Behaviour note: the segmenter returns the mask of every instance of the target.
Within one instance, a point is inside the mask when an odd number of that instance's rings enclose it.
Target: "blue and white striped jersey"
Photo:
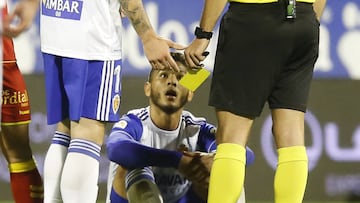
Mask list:
[[[150,117],[149,107],[138,109],[130,111],[117,122],[114,126],[108,142],[109,145],[114,142],[121,142],[125,140],[131,140],[136,141],[146,146],[158,149],[164,149],[173,151],[187,149],[191,151],[213,152],[216,150],[215,137],[215,127],[207,122],[204,118],[200,118],[193,116],[189,111],[183,111],[178,128],[175,130],[169,131],[158,128],[152,121]],[[177,171],[176,167],[153,167],[154,178],[161,192],[165,202],[175,202],[183,196],[187,192],[191,185],[191,183],[187,180]],[[136,156],[142,156],[143,161],[146,162],[149,157],[146,153]],[[121,153],[129,153],[126,149],[118,152]],[[128,154],[128,159],[135,155]],[[172,160],[157,160],[167,162]],[[129,160],[124,160],[124,162],[132,162]],[[122,139],[118,137],[123,137]]]

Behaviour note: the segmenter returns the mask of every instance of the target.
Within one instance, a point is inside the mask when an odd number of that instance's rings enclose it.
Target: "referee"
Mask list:
[[[274,191],[275,203],[301,203],[305,192],[308,173],[308,161],[304,140],[304,118],[314,66],[318,56],[319,34],[319,20],[327,0],[228,0],[205,0],[199,27],[195,31],[195,38],[185,51],[187,61],[191,67],[197,68],[205,58],[204,54],[212,36],[212,31],[224,8],[228,6],[227,10],[221,18],[220,28],[209,100],[209,104],[215,108],[218,121],[218,130],[216,136],[218,146],[211,173],[208,199],[208,203],[234,203],[241,193],[244,180],[246,159],[245,154],[245,147],[249,138],[254,119],[260,115],[266,102],[270,108],[273,122],[273,134],[278,154],[278,162],[274,180]]]

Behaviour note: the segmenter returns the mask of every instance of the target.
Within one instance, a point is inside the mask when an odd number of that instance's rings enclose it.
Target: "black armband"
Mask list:
[[[197,39],[206,39],[210,40],[213,34],[213,32],[207,32],[202,30],[202,28],[198,27],[196,27],[195,32],[196,33],[194,33]]]

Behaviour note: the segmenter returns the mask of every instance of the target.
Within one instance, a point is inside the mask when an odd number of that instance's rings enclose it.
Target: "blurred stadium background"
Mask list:
[[[360,0],[328,0],[321,24],[320,54],[316,66],[306,119],[306,132],[309,160],[309,179],[304,202],[313,203],[334,202],[332,203],[360,202],[360,69]],[[54,128],[46,124],[42,57],[40,53],[39,24],[37,19],[33,26],[25,33],[15,40],[16,52],[20,67],[25,75],[32,107],[31,140],[34,154],[41,171],[45,154],[50,142]],[[276,158],[271,133],[271,122],[267,108],[256,121],[249,143],[256,155],[255,163],[248,167],[245,183],[248,203],[265,203],[273,201],[272,183]],[[185,0],[179,1],[159,0],[155,1],[144,0],[147,11],[157,32],[161,35],[183,44],[187,44],[193,39],[193,31],[198,22],[203,1],[197,0]],[[126,19],[124,19],[124,34],[123,93],[121,107],[121,112],[125,113],[129,109],[147,105],[147,100],[143,94],[143,87],[149,68],[148,63],[142,51],[141,43]],[[206,117],[212,123],[216,122],[213,109],[207,106],[208,91],[210,83],[210,77],[197,91],[193,102],[186,107],[196,115]],[[6,161],[1,156],[0,161],[0,203],[12,202]],[[108,162],[104,150],[101,162],[101,169],[99,197],[99,203],[105,199],[106,188],[107,166]],[[216,43],[214,39],[210,45],[210,54],[205,62],[206,68],[212,71]]]

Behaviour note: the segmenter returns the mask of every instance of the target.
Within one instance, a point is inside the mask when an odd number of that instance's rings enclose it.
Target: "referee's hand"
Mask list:
[[[191,44],[187,47],[186,47],[184,52],[185,56],[185,58],[190,68],[195,69],[201,68],[203,65],[202,66],[202,61],[205,60],[206,56],[210,53],[206,51],[207,46],[208,48],[209,40],[207,39],[194,39]]]

